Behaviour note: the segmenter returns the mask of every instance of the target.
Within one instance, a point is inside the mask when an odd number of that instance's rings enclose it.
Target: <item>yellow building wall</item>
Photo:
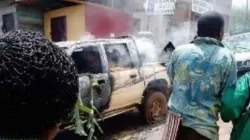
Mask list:
[[[44,32],[46,37],[51,40],[51,18],[59,17],[62,16],[66,16],[67,37],[67,40],[78,40],[84,35],[85,29],[85,9],[84,5],[79,5],[75,6],[72,6],[49,11],[44,13]]]

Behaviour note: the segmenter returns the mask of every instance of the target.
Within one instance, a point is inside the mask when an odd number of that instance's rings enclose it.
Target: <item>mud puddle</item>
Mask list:
[[[100,140],[161,140],[163,135],[164,127],[164,122],[163,122],[159,124],[149,125],[145,124],[139,112],[134,112],[119,116],[106,120],[102,125],[102,127],[105,133],[104,134],[101,138]],[[230,133],[232,128],[232,124],[230,123],[223,123],[221,120],[217,122],[220,128],[219,130],[219,134],[220,140],[228,140],[230,137]]]
[[[158,124],[154,124],[150,125],[146,124],[145,123],[142,117],[138,111],[136,111],[130,113],[115,117],[107,120],[103,123],[101,125],[104,131],[104,135],[102,136],[100,140],[152,140],[152,139],[156,140],[160,140],[163,134],[163,128],[164,122]]]

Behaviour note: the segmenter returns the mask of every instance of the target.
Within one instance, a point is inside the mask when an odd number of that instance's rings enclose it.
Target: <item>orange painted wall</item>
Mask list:
[[[49,11],[44,13],[44,32],[46,37],[51,40],[51,18],[59,17],[62,16],[66,16],[67,36],[67,40],[78,40],[84,35],[85,29],[85,6],[83,5],[79,5],[75,6],[72,6]]]

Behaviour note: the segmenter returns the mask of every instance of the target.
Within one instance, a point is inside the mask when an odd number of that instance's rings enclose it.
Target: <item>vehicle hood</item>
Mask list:
[[[244,52],[240,53],[235,53],[235,58],[237,62],[239,61],[243,61],[250,60],[250,52]]]

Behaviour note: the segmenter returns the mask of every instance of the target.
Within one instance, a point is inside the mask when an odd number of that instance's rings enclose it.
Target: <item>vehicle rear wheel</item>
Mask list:
[[[143,100],[142,108],[140,110],[143,116],[144,117],[146,122],[150,124],[159,122],[164,120],[166,116],[167,108],[167,100],[165,95],[164,94],[164,93],[158,91],[154,91],[147,94],[146,95]]]

